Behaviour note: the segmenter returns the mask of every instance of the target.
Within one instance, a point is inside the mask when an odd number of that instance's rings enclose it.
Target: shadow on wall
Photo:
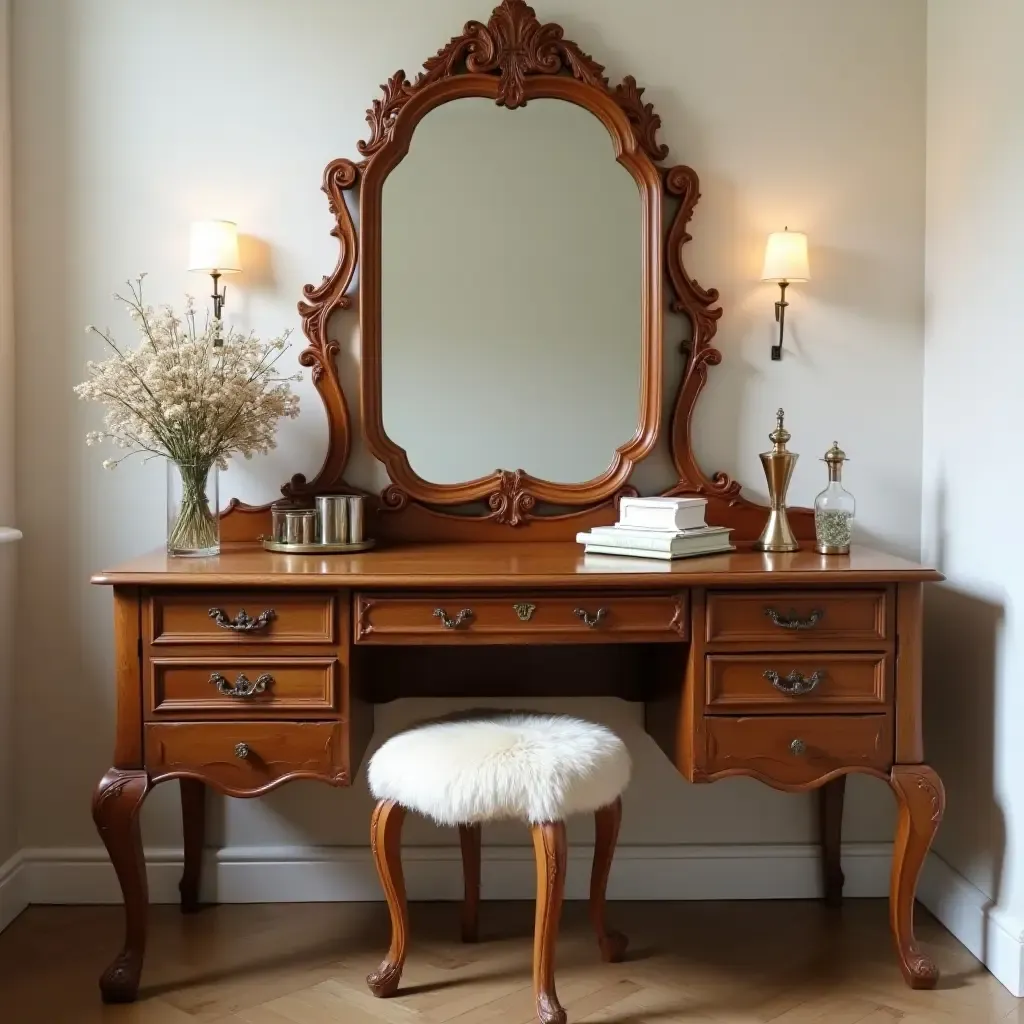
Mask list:
[[[1004,614],[1003,604],[990,602],[945,584],[925,587],[924,656],[924,725],[926,757],[943,779],[947,792],[947,811],[935,843],[936,853],[990,897],[987,910],[999,904],[1004,865],[1009,855],[1004,812],[995,795],[997,741],[995,736],[998,651]],[[988,962],[987,929],[983,930],[982,962]]]

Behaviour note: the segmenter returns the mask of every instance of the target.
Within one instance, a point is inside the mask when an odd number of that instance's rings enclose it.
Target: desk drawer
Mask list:
[[[678,641],[685,639],[689,632],[686,594],[645,595],[590,593],[572,595],[511,593],[502,596],[474,593],[419,596],[357,594],[355,604],[355,643],[418,644],[585,642]]]
[[[795,591],[710,592],[707,599],[706,638],[709,643],[742,642],[770,646],[799,646],[826,641],[834,645],[850,642],[884,642],[889,635],[885,590]]]
[[[814,716],[709,717],[705,719],[706,737],[706,773],[711,774],[731,770],[746,769],[770,781],[786,785],[798,785],[810,783],[837,769],[845,767],[871,767],[883,771],[890,767],[893,759],[893,743],[890,717],[886,715],[831,715]]]
[[[205,780],[231,793],[250,794],[268,789],[288,778],[300,777],[319,778],[339,784],[348,783],[347,725],[343,722],[243,722],[225,723],[150,724],[145,727],[145,757],[147,769],[156,777],[179,774],[201,774]]]
[[[195,713],[222,715],[259,715],[285,712],[331,714],[337,706],[339,663],[336,659],[288,658],[228,658],[214,659],[154,658],[149,661],[149,711],[159,717]]]
[[[709,713],[734,713],[738,712],[783,713],[862,710],[870,712],[882,710],[887,702],[889,690],[889,658],[883,653],[850,654],[785,654],[715,655],[707,657],[706,706]]]
[[[156,645],[191,644],[329,644],[335,642],[335,594],[322,592],[256,590],[252,591],[188,592],[166,591],[153,594],[150,599],[149,642]]]

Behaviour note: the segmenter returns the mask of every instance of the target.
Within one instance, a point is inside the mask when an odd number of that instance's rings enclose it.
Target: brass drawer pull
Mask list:
[[[433,612],[433,616],[440,619],[444,628],[449,629],[457,629],[468,623],[475,616],[471,609],[465,608],[459,611],[454,619],[450,618],[443,608],[436,608]]]
[[[806,619],[799,619],[795,611],[791,610],[787,616],[772,608],[768,607],[764,609],[766,615],[777,627],[793,630],[808,630],[814,628],[824,615],[824,611],[819,609],[812,610]]]
[[[267,628],[270,622],[276,617],[275,609],[267,609],[255,618],[248,616],[244,609],[240,609],[234,620],[229,619],[224,611],[219,608],[211,608],[208,613],[209,617],[220,627],[231,631],[244,633],[257,632]]]
[[[524,603],[517,603],[512,606],[519,620],[525,622],[530,621],[536,608],[534,604],[526,602]]]
[[[215,685],[220,694],[233,698],[249,698],[265,691],[268,685],[273,685],[274,679],[269,673],[262,673],[255,681],[251,681],[243,672],[239,674],[233,687],[222,674],[215,672],[210,676],[210,683]]]
[[[802,739],[796,738],[790,743],[790,749],[793,754],[797,756],[801,756],[805,754],[807,749],[806,743]]]
[[[816,670],[809,676],[804,676],[799,672],[795,670],[785,677],[781,677],[777,671],[770,669],[764,671],[763,676],[770,681],[774,688],[789,696],[801,696],[811,692],[826,678],[827,674],[823,669]]]
[[[237,757],[241,759],[245,759],[249,757],[250,753],[250,748],[245,742],[238,742],[234,748],[234,752]]]
[[[590,615],[584,608],[574,608],[574,614],[589,628],[595,628],[600,624],[607,614],[607,609],[601,606],[594,615]]]

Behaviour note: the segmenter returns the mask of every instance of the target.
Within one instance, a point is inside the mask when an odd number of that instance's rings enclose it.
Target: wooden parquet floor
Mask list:
[[[373,1000],[363,982],[386,948],[386,910],[383,904],[236,905],[213,907],[187,918],[168,906],[152,907],[150,943],[139,1002],[131,1006],[101,1007],[96,980],[120,942],[121,915],[119,907],[31,907],[0,936],[0,1024],[493,1024],[526,1024],[533,1020],[530,971],[532,904],[484,903],[481,918],[483,942],[473,947],[460,944],[457,904],[414,904],[411,908],[413,941],[400,995],[390,1000]],[[1016,1001],[940,926],[919,909],[919,936],[944,973],[938,991],[915,993],[904,986],[891,951],[884,901],[852,900],[839,913],[812,902],[617,903],[610,906],[610,922],[628,933],[632,943],[628,961],[614,966],[600,963],[582,904],[566,904],[559,947],[558,992],[571,1022],[613,1024],[980,1024],[1024,1024],[1024,1001]]]

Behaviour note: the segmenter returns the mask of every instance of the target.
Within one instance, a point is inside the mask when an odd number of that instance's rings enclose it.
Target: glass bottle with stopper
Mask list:
[[[784,410],[780,408],[777,412],[776,429],[770,433],[769,438],[773,443],[772,451],[760,454],[768,486],[770,501],[770,513],[768,521],[758,540],[754,544],[754,549],[767,552],[792,552],[800,549],[789,523],[785,505],[786,495],[798,455],[787,450],[786,444],[792,435],[784,428]]]
[[[843,487],[841,480],[843,463],[847,460],[846,454],[838,445],[837,441],[825,454],[823,460],[828,468],[829,481],[827,487],[817,495],[814,505],[816,551],[823,554],[847,554],[849,550],[856,505],[853,495]]]

